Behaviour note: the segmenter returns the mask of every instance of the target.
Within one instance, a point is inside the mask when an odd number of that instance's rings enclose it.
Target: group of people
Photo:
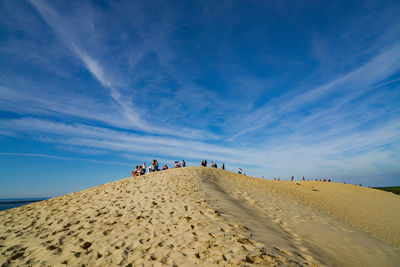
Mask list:
[[[159,164],[157,160],[155,159],[153,159],[152,163],[148,169],[149,172],[152,172],[159,171]]]
[[[146,164],[144,161],[142,165],[135,166],[137,167],[131,172],[132,176],[137,176],[144,175],[146,172]],[[148,168],[147,170],[149,173],[153,172],[160,171],[158,160],[154,159],[153,160],[151,164]],[[187,166],[185,161],[183,159],[182,162],[176,161],[174,163],[174,168],[186,167]],[[201,162],[201,166],[206,167],[208,163],[206,159]],[[214,168],[218,168],[218,165],[212,161],[210,165],[210,167]],[[169,169],[167,165],[165,164],[162,168],[161,170],[167,170]],[[225,165],[226,164],[222,163],[221,169],[225,171]],[[242,174],[242,170],[240,167],[238,170],[238,174]]]
[[[146,172],[146,164],[144,161],[142,165],[140,165],[136,166],[135,170],[132,171],[132,176],[137,176],[144,175]],[[153,172],[160,171],[158,161],[154,158],[152,162],[148,169],[149,173]],[[186,163],[183,159],[181,164],[178,160],[174,162],[174,168],[186,167]],[[324,178],[320,179],[315,179],[315,181],[331,182],[331,180],[329,179]],[[206,167],[208,163],[206,159],[201,162],[201,166]],[[212,161],[210,165],[210,167],[214,168],[218,168],[217,164]],[[167,170],[169,169],[167,165],[165,164],[162,168],[162,170]],[[238,168],[238,174],[242,174],[243,172],[241,168]],[[280,181],[280,177],[276,178],[277,177],[274,177],[274,181]],[[222,168],[220,169],[225,170],[225,166],[223,162],[221,167]],[[290,181],[294,181],[294,176],[292,176]],[[305,177],[303,176],[301,181],[305,181]]]
[[[331,180],[330,179],[322,178],[318,181],[320,181],[325,182],[331,182]],[[317,182],[318,180],[317,178],[316,180]],[[360,185],[361,187],[361,184]]]
[[[146,164],[144,161],[142,165],[140,165],[136,166],[135,170],[132,171],[132,176],[137,176],[144,175],[146,172]],[[149,166],[148,171],[149,173],[153,172],[160,171],[158,161],[155,159],[153,159],[152,164]],[[182,161],[182,165],[179,161],[175,161],[174,166],[175,168],[186,167],[186,163],[183,159]],[[162,170],[167,170],[169,169],[167,165],[165,164],[162,168]]]
[[[208,164],[207,160],[203,160],[201,163],[201,166],[206,167],[207,167],[207,162]],[[215,163],[212,161],[210,165],[211,165],[210,167],[214,168],[218,168],[217,163]],[[223,162],[222,165],[221,169],[224,170],[225,170],[225,166]]]
[[[183,159],[182,161],[182,165],[179,161],[175,161],[174,166],[175,168],[186,167],[186,163]]]
[[[146,172],[146,165],[144,161],[142,165],[140,165],[136,166],[135,170],[133,170],[131,174],[133,175],[131,176],[137,176],[144,175]]]
[[[331,182],[331,180],[329,179],[324,178],[320,179],[315,179],[315,181]],[[277,177],[279,178],[274,177],[274,181],[280,181],[280,177]],[[295,179],[293,175],[290,179],[291,181],[295,181],[293,180]],[[304,176],[302,177],[302,181],[305,181],[306,180]]]

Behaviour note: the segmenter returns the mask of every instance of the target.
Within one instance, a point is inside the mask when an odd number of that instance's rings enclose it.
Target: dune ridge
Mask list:
[[[372,235],[397,247],[400,248],[400,212],[398,211],[400,207],[400,196],[371,188],[347,184],[331,182],[309,181],[279,181],[265,180],[231,173],[219,172],[217,177],[219,177],[219,184],[225,185],[226,180],[232,181],[232,174],[241,183],[247,183],[246,190],[256,194],[256,191],[275,193],[274,197],[277,198],[284,196],[321,211]]]
[[[276,266],[353,266],[357,265],[372,266],[395,266],[400,262],[398,224],[393,223],[398,217],[397,208],[400,200],[385,192],[376,193],[365,189],[331,183],[300,182],[300,186],[294,183],[266,181],[211,168],[189,167],[169,170],[121,180],[63,196],[0,212],[0,266],[46,266],[50,265],[69,266],[85,265],[90,266],[172,266],[191,266],[195,265],[212,266],[249,266],[253,265]],[[389,201],[388,207],[377,211],[373,210],[378,206],[373,203],[363,208],[363,203],[370,203],[368,196],[354,196],[358,204],[340,207],[341,203],[347,203],[352,192],[374,196],[374,201]],[[339,202],[331,202],[337,192],[344,192]],[[363,223],[364,217],[379,216],[390,216],[379,220],[374,218]],[[349,214],[354,207],[362,209],[355,214]],[[314,185],[319,191],[311,190]]]

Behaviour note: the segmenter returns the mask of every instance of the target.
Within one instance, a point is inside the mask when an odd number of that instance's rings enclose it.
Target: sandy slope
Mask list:
[[[31,265],[35,266],[60,265],[77,266],[83,264],[87,266],[188,265],[248,265],[259,264],[269,266],[393,266],[400,264],[399,219],[400,197],[381,191],[340,184],[316,182],[300,182],[300,186],[294,183],[265,181],[215,169],[198,167],[168,170],[134,178],[129,178],[60,197],[5,211],[0,212],[0,264],[7,266]],[[314,185],[319,191],[311,190]]]

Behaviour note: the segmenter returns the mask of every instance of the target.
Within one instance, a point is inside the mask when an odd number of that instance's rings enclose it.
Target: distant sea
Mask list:
[[[36,202],[48,199],[49,198],[16,198],[12,199],[0,199],[0,211],[9,209],[25,205]]]

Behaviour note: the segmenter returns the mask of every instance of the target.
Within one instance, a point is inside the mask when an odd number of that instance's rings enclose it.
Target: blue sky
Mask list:
[[[336,181],[375,186],[400,184],[400,19],[400,3],[396,1],[77,1],[2,0],[0,7],[0,198],[52,196],[68,193],[128,176],[134,165],[157,157],[162,164],[184,159],[192,166],[198,166],[202,159],[224,163],[230,171],[242,167],[249,176],[286,179],[290,176],[312,178],[329,177]]]

